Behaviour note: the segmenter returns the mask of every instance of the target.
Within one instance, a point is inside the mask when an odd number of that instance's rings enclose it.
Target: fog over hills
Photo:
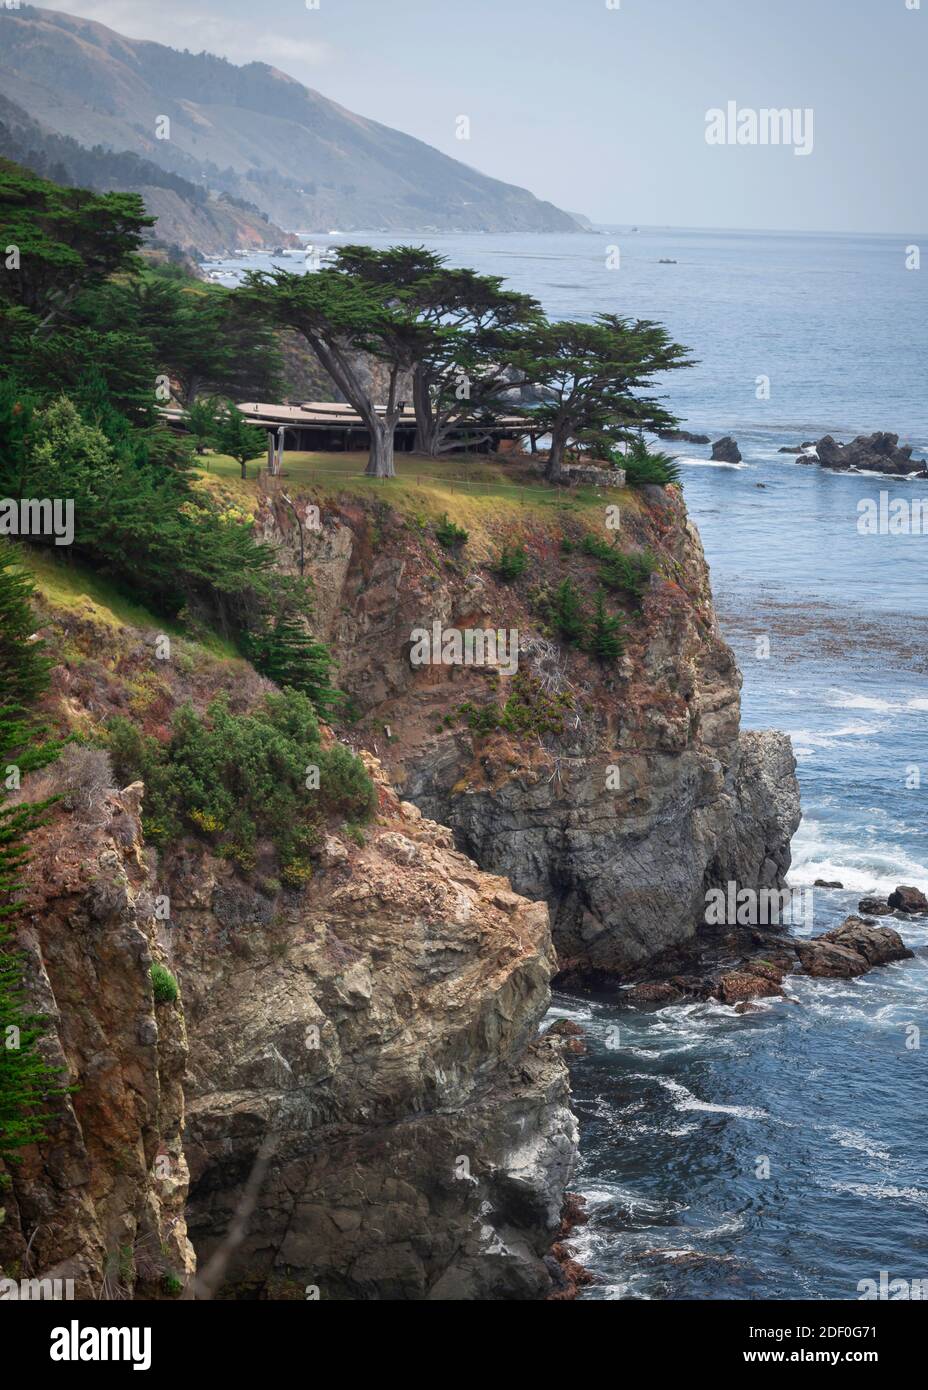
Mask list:
[[[414,138],[357,115],[263,62],[237,66],[212,54],[181,52],[161,44],[125,38],[95,21],[25,5],[20,10],[0,10],[0,92],[47,132],[71,137],[84,146],[134,154],[197,185],[253,205],[278,225],[299,230],[383,228],[398,232],[434,230],[541,231],[578,230],[576,218],[520,188],[483,175]],[[166,116],[170,138],[158,138],[158,130]]]

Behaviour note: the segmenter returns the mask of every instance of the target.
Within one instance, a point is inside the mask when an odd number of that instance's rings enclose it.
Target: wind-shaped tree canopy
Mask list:
[[[543,399],[532,413],[538,429],[552,435],[546,476],[554,482],[559,478],[565,449],[571,443],[598,437],[629,437],[638,430],[670,428],[676,420],[651,392],[660,374],[693,364],[686,348],[673,342],[663,325],[649,320],[634,320],[610,314],[600,315],[591,323],[566,321],[544,324],[527,336],[527,344],[513,351],[512,365],[539,388]]]

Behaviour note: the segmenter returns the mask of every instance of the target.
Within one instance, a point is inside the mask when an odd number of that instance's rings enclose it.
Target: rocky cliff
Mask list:
[[[46,1143],[24,1150],[18,1160],[0,1166],[0,1268],[7,1277],[71,1280],[76,1299],[157,1297],[184,1283],[196,1264],[185,1224],[187,1170],[182,1140],[187,1041],[182,1010],[154,1003],[149,967],[164,956],[157,943],[155,906],[150,873],[143,859],[138,814],[141,786],[133,786],[120,795],[102,792],[97,804],[78,814],[60,813],[36,836],[18,940],[26,962],[26,982],[36,1011],[48,1021],[42,1049],[72,1092],[55,1105]]]
[[[675,489],[641,492],[543,510],[490,497],[479,503],[465,485],[459,490],[459,515],[473,528],[467,546],[448,554],[412,500],[403,512],[354,497],[306,491],[319,505],[321,527],[304,532],[306,564],[318,583],[318,626],[342,661],[340,678],[361,716],[352,734],[377,750],[406,797],[454,832],[459,847],[489,871],[508,875],[517,891],[548,902],[561,969],[574,975],[625,974],[694,939],[708,888],[730,881],[752,888],[782,885],[800,812],[794,758],[784,735],[740,731],[740,674],[716,623],[702,546]],[[657,563],[640,607],[628,604],[626,650],[611,671],[554,638],[543,616],[547,599],[566,576],[586,595],[597,586],[596,564],[582,554],[579,537],[604,530],[608,507],[621,512],[620,543],[631,553],[648,553]],[[558,719],[525,717],[519,734],[466,711],[503,708],[513,688],[511,679],[476,667],[410,665],[411,631],[438,621],[445,627],[517,628],[520,642],[519,670],[536,693],[535,713],[553,698],[561,705]],[[296,528],[289,510],[271,496],[259,499],[259,527],[296,564]],[[515,583],[501,584],[493,565],[503,546],[522,544],[532,559],[528,572]]]
[[[217,855],[206,838],[191,836],[155,852],[141,834],[142,786],[115,793],[99,783],[104,754],[78,749],[65,776],[56,763],[34,791],[66,793],[37,839],[19,936],[27,957],[30,995],[49,1023],[44,1047],[74,1087],[42,1142],[0,1173],[0,1275],[74,1279],[76,1297],[178,1296],[227,1237],[258,1159],[267,1165],[254,1214],[224,1273],[221,1291],[251,1298],[538,1298],[558,1287],[550,1255],[577,1140],[560,1040],[538,1037],[555,965],[546,906],[527,901],[453,848],[451,833],[399,799],[372,758],[379,809],[366,830],[333,826],[317,852],[311,883],[290,889],[274,878],[273,848],[261,849],[260,877]],[[170,660],[153,665],[156,630],[126,627],[88,599],[68,611],[46,607],[41,629],[58,661],[49,712],[63,730],[85,733],[128,705],[146,729],[162,728],[182,700],[199,705],[221,689],[237,709],[248,709],[266,686],[244,663],[221,660],[192,643],[175,642]],[[150,969],[155,960],[169,969],[180,985],[179,999],[154,1001]]]
[[[538,1299],[561,1289],[552,1250],[576,1146],[561,1035],[538,1036],[553,975],[630,977],[693,943],[707,887],[780,885],[799,813],[793,759],[784,737],[739,730],[739,673],[716,625],[702,548],[673,489],[602,497],[500,489],[472,469],[466,490],[409,475],[384,501],[378,485],[350,477],[335,492],[287,478],[279,491],[252,495],[258,530],[279,545],[282,567],[299,567],[300,543],[316,585],[315,627],[333,643],[350,700],[341,736],[363,753],[377,787],[377,814],[365,829],[333,823],[317,848],[310,882],[289,888],[275,875],[272,846],[260,846],[254,873],[216,852],[207,834],[146,846],[139,817],[144,788],[114,789],[78,776],[38,839],[20,933],[34,1004],[50,1021],[45,1047],[73,1085],[45,1141],[0,1175],[0,1273],[75,1279],[79,1297],[177,1296],[214,1254],[224,1257],[222,1293],[259,1298]],[[108,611],[52,583],[39,626],[57,663],[48,713],[60,729],[90,739],[113,713],[129,711],[144,730],[162,738],[183,701],[201,708],[220,691],[239,712],[254,707],[268,687],[247,665],[177,638],[169,660],[155,661],[156,628]],[[588,595],[602,578],[583,539],[619,516],[622,551],[650,556],[645,591],[609,599],[626,613],[624,651],[615,665],[602,665],[552,634],[549,597],[566,576]],[[411,630],[432,624],[518,628],[519,669],[410,664]],[[156,1002],[149,970],[157,960],[177,977],[180,997]],[[524,574],[501,581],[499,551],[522,544],[532,561]],[[224,1249],[257,1173],[261,1189],[240,1243]],[[467,541],[438,541],[444,507],[469,529]],[[247,491],[214,473],[208,483],[242,504]]]
[[[505,879],[489,877],[452,847],[450,832],[426,820],[380,780],[381,815],[367,845],[330,837],[312,888],[301,900],[273,907],[206,854],[165,867],[173,888],[174,950],[191,1036],[187,1137],[192,1186],[188,1220],[201,1260],[227,1228],[251,1164],[268,1135],[274,1148],[271,1173],[247,1236],[228,1271],[231,1284],[265,1297],[305,1298],[307,1286],[330,1298],[537,1298],[552,1288],[543,1258],[556,1230],[576,1139],[565,1070],[556,1042],[536,1039],[554,963],[546,908],[516,896]]]

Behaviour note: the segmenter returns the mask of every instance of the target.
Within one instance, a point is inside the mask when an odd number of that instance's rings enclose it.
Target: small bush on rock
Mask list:
[[[444,513],[436,525],[435,532],[436,538],[445,549],[453,549],[466,544],[470,534],[465,529],[458,526]]]
[[[156,962],[151,965],[150,974],[155,1002],[158,1004],[175,1002],[179,996],[179,987],[173,975],[160,963]]]

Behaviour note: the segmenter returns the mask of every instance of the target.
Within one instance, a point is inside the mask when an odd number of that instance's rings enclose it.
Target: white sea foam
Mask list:
[[[692,1111],[726,1114],[736,1118],[751,1119],[760,1119],[769,1118],[768,1112],[762,1109],[748,1106],[736,1106],[702,1101],[680,1083],[670,1078],[662,1077],[654,1077],[656,1081],[674,1097],[674,1108],[681,1112]]]
[[[869,710],[880,713],[899,713],[905,711],[928,712],[928,697],[913,697],[901,700],[892,700],[887,698],[846,691],[839,688],[834,688],[828,692],[827,704],[832,708]]]
[[[792,864],[789,875],[789,883],[796,888],[814,884],[815,880],[840,881],[850,893],[886,895],[903,883],[928,891],[928,865],[915,858],[902,846],[887,839],[868,845],[838,838],[820,822],[805,818],[792,842]]]
[[[739,471],[749,468],[751,465],[744,461],[738,463],[734,463],[717,460],[708,459],[701,459],[685,457],[678,457],[676,461],[680,464],[692,466],[718,468],[722,468]]]
[[[849,722],[835,729],[818,731],[806,729],[793,730],[789,731],[789,736],[799,748],[810,750],[845,746],[842,741],[851,738],[864,738],[880,732],[880,724],[858,720]]]
[[[877,1144],[872,1137],[860,1131],[833,1127],[830,1132],[832,1137],[840,1146],[862,1153],[867,1157],[882,1163],[888,1163],[892,1160],[889,1151]]]

